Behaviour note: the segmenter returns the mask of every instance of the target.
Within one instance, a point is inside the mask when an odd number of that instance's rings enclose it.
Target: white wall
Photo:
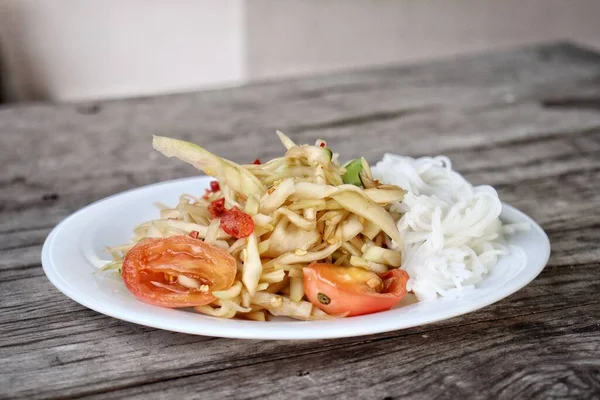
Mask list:
[[[252,0],[248,9],[248,65],[250,78],[268,78],[374,65],[409,62],[560,39],[568,39],[600,49],[600,0],[374,0],[370,1],[360,0]]]
[[[244,39],[245,25],[244,0],[151,1],[135,0],[0,0],[0,46],[9,97],[16,100],[45,98],[55,100],[71,100],[153,94],[235,84],[245,81]]]
[[[3,65],[3,78],[10,100],[45,99],[63,101],[146,95],[234,85],[251,80],[290,76],[383,64],[412,62],[420,60],[559,39],[569,39],[600,49],[600,0],[243,0],[0,0],[0,59]]]

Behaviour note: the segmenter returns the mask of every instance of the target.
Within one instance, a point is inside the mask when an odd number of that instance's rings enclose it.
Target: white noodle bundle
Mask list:
[[[399,186],[408,191],[403,201],[392,206],[392,210],[404,213],[397,226],[404,238],[403,267],[410,276],[407,288],[415,293],[419,300],[435,299],[438,295],[451,297],[464,289],[473,288],[502,256],[510,252],[503,239],[503,228],[499,218],[502,206],[495,190],[489,186],[473,187],[459,174],[452,170],[450,160],[446,157],[425,157],[416,159],[388,154],[372,169],[374,178],[382,182]]]

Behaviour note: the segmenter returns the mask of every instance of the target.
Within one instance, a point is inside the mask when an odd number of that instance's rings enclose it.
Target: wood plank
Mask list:
[[[421,131],[415,131],[413,142],[429,148],[429,154],[447,154],[452,158],[458,171],[466,170],[467,176],[476,183],[500,184],[509,181],[515,183],[522,179],[537,179],[541,177],[570,171],[594,169],[598,166],[599,129],[592,125],[600,126],[600,113],[589,123],[565,126],[568,114],[560,114],[552,117],[548,123],[548,130],[562,120],[565,130],[558,134],[553,131],[549,134],[541,130],[528,132],[526,144],[501,131],[490,131],[486,135],[502,137],[505,143],[496,142],[486,150],[479,146],[487,140],[485,134],[471,140],[471,144],[467,142],[468,133],[461,134],[460,130],[446,134],[441,138],[435,140]],[[128,170],[127,161],[120,171],[104,171],[97,169],[87,172],[75,165],[71,172],[63,173],[60,180],[53,183],[53,187],[40,188],[39,182],[51,180],[40,172],[27,178],[27,185],[20,180],[15,183],[7,182],[2,193],[9,197],[2,202],[5,212],[23,210],[34,207],[50,208],[59,206],[70,211],[103,197],[123,190],[163,180],[198,174],[196,170],[182,163],[162,157],[155,160],[141,160]],[[379,159],[384,152],[394,148],[394,137],[388,134],[372,149],[362,151],[373,161]],[[334,138],[328,143],[347,158],[358,156],[357,146],[350,142]],[[268,153],[267,159],[282,154],[281,146],[271,138],[263,138],[262,142],[274,143],[276,148]],[[413,154],[421,150],[423,156],[425,151],[406,145],[395,152]],[[460,140],[460,150],[443,151],[446,143],[455,143]],[[248,152],[242,142],[235,144],[235,151],[240,154]],[[356,131],[345,131],[342,137],[355,137],[361,134]],[[123,164],[120,159],[111,159],[109,163]],[[242,161],[248,156],[230,157]],[[579,116],[572,116],[572,121],[579,121]],[[221,153],[226,154],[234,151],[230,148]],[[516,132],[518,126],[509,126]],[[509,111],[504,118],[511,118]],[[146,138],[146,147],[151,139]],[[423,135],[424,140],[416,140]],[[532,111],[531,118],[537,113]],[[426,145],[434,142],[438,145]]]
[[[580,64],[579,59],[552,63],[539,59],[541,52],[513,53],[496,66],[497,55],[471,62],[442,63],[420,69],[407,67],[383,71],[350,74],[221,91],[146,99],[102,103],[95,114],[81,113],[76,105],[19,107],[0,110],[0,128],[5,134],[0,137],[0,147],[16,149],[14,154],[7,154],[6,173],[9,177],[30,176],[52,176],[58,169],[64,174],[112,170],[112,159],[118,160],[123,170],[137,172],[146,168],[134,168],[140,162],[150,162],[151,149],[148,138],[152,133],[169,134],[211,143],[212,149],[229,157],[251,159],[255,154],[248,154],[247,144],[249,140],[264,142],[263,136],[277,128],[291,128],[307,124],[330,123],[340,118],[356,118],[357,114],[381,113],[387,110],[400,110],[434,106],[432,122],[420,122],[418,113],[412,116],[417,122],[398,126],[395,120],[389,121],[392,131],[373,131],[394,139],[399,132],[411,132],[415,127],[436,138],[441,131],[447,136],[451,124],[466,118],[452,110],[484,105],[501,106],[517,104],[524,99],[543,99],[570,88],[572,94],[598,90],[597,76],[599,72],[595,59]],[[330,98],[325,88],[319,97],[306,100],[288,99],[287,93],[294,90],[313,90],[318,85],[342,84],[347,81],[364,84],[362,91],[342,92],[339,98]],[[268,151],[279,151],[279,145],[269,139],[261,155],[274,155]],[[489,140],[485,125],[476,128],[481,141]],[[420,154],[432,154],[425,140],[420,140]],[[169,164],[159,159],[152,161],[158,170]],[[560,109],[573,117],[565,120],[578,119],[578,111]],[[558,115],[549,125],[561,122],[560,110],[548,113]],[[239,106],[239,100],[258,109],[247,110]],[[57,154],[63,154],[59,164],[52,158]],[[53,141],[46,141],[47,132],[53,132]],[[494,107],[484,115],[494,118]],[[40,180],[36,184],[48,187],[48,181]],[[448,121],[436,127],[439,117]],[[44,146],[32,147],[28,143],[44,143]],[[468,138],[472,133],[459,131]],[[105,140],[112,131],[115,137]],[[325,128],[319,134],[329,134]],[[533,119],[537,118],[537,112],[532,112]],[[456,80],[459,72],[463,80]],[[508,126],[505,131],[516,131]],[[316,136],[305,133],[306,138]]]
[[[93,396],[107,398],[152,396],[222,398],[272,398],[401,397],[591,397],[598,394],[599,292],[600,188],[600,55],[563,43],[412,66],[361,71],[254,85],[235,89],[80,105],[30,105],[0,108],[0,158],[3,168],[0,180],[0,382],[2,396],[28,398]],[[474,183],[495,185],[502,199],[532,215],[548,232],[554,249],[549,265],[532,284],[501,302],[466,316],[399,332],[330,341],[242,341],[183,335],[134,325],[100,315],[69,300],[52,287],[39,266],[41,244],[52,226],[78,208],[113,193],[158,181],[197,174],[193,168],[159,156],[150,147],[151,134],[165,134],[199,142],[218,154],[240,161],[274,157],[283,150],[271,133],[277,128],[286,129],[297,141],[308,142],[322,136],[347,159],[360,154],[375,162],[386,150],[414,156],[443,153],[451,157],[456,168]]]
[[[452,156],[459,171],[464,167],[503,174],[502,167],[531,157],[542,149],[549,151],[562,151],[563,161],[578,162],[577,158],[564,153],[572,146],[577,150],[585,149],[590,158],[597,158],[600,113],[587,110],[542,110],[532,102],[474,114],[466,110],[453,110],[434,111],[412,118],[396,121],[376,121],[365,127],[355,126],[319,130],[319,135],[327,138],[330,144],[346,158],[359,156],[358,146],[344,138],[352,137],[361,140],[361,133],[366,129],[381,139],[359,152],[372,161],[379,159],[384,152],[389,151],[411,155],[447,154]],[[70,158],[62,160],[59,167],[38,168],[25,178],[21,175],[24,164],[19,162],[14,170],[20,172],[4,183],[0,198],[0,204],[5,211],[22,210],[33,207],[52,207],[62,197],[74,192],[87,195],[86,202],[73,202],[68,198],[61,202],[71,209],[76,209],[86,203],[125,189],[176,177],[197,174],[193,168],[166,159],[153,152],[150,147],[150,133],[143,135],[136,135],[115,148],[110,140],[102,144],[89,143]],[[225,132],[212,133],[198,142],[207,144],[213,151],[236,160],[247,161],[257,155],[263,158],[270,158],[281,154],[282,148],[272,135],[266,135],[271,129],[264,129],[265,134],[240,135],[234,140],[221,140]],[[97,140],[95,133],[88,137],[79,137],[89,124],[84,120],[63,135],[66,142]],[[53,152],[49,152],[48,159],[43,155],[32,155],[37,164],[50,165]],[[312,141],[318,136],[313,132],[304,132],[294,136],[300,141]],[[103,157],[86,156],[86,148],[102,148],[104,144]],[[247,145],[249,141],[263,144],[250,154]],[[57,181],[52,178],[60,173],[61,179]],[[12,163],[5,169],[10,175]],[[15,143],[8,142],[6,147],[14,147]],[[117,132],[127,127],[114,127]],[[115,164],[120,166],[118,171],[113,168]],[[197,129],[190,124],[189,131]],[[551,140],[547,146],[543,140]],[[513,151],[519,147],[526,147],[521,150]],[[541,162],[538,169],[545,167]],[[512,154],[507,161],[506,154]],[[105,118],[112,120],[112,115]]]
[[[238,350],[239,341],[213,340],[203,345],[201,338],[181,346],[181,341],[193,337],[159,332],[155,335],[143,335],[134,347],[121,357],[113,356],[115,366],[102,364],[104,356],[98,342],[88,343],[84,352],[71,352],[78,342],[47,359],[57,371],[50,375],[47,369],[36,371],[37,378],[55,382],[51,385],[69,385],[70,391],[59,391],[62,395],[76,396],[97,394],[107,398],[159,395],[168,389],[170,394],[176,397],[201,393],[203,398],[221,398],[234,395],[238,398],[264,397],[289,398],[300,394],[334,396],[358,391],[360,398],[371,398],[375,396],[436,396],[445,394],[448,389],[442,382],[452,376],[454,390],[461,388],[465,391],[454,394],[480,393],[486,397],[499,392],[512,398],[518,395],[529,398],[533,395],[527,383],[541,385],[538,395],[554,395],[558,389],[578,390],[578,397],[587,397],[597,392],[595,371],[598,367],[598,326],[594,314],[600,311],[598,303],[556,310],[540,315],[536,313],[507,319],[439,327],[429,330],[409,331],[365,337],[359,341],[297,342],[286,344],[271,342],[252,342],[253,355],[235,357],[227,346]],[[115,368],[119,371],[145,371],[136,382],[130,374],[119,374],[119,380],[89,385],[88,372],[100,379],[105,368]],[[149,362],[157,363],[151,354],[160,355],[165,374],[157,374],[154,368],[147,368]],[[576,381],[553,387],[560,378],[571,377]],[[417,379],[404,388],[402,377]],[[487,374],[477,374],[476,369],[485,364]],[[196,350],[207,345],[211,355]],[[134,363],[147,359],[142,369]],[[249,348],[247,342],[243,342],[243,349]],[[309,375],[313,378],[298,379]]]
[[[318,349],[337,349],[356,346],[370,339],[353,338],[324,341],[250,341],[208,338],[162,331],[135,325],[103,316],[81,306],[60,295],[43,276],[26,278],[17,285],[1,279],[0,288],[8,300],[0,313],[0,344],[1,352],[0,374],[14,383],[15,393],[27,397],[39,389],[38,380],[46,381],[45,392],[49,397],[68,393],[79,396],[89,391],[109,392],[113,388],[134,386],[153,381],[171,380],[183,372],[195,375],[227,369],[283,357],[295,357],[311,353]],[[382,335],[386,337],[401,337],[485,322],[503,324],[503,320],[537,314],[545,314],[554,310],[599,303],[596,294],[600,289],[600,277],[597,273],[600,263],[585,265],[550,266],[530,285],[505,300],[474,313],[438,323]],[[35,292],[23,296],[22,286],[35,287]],[[44,330],[38,329],[43,320]],[[130,373],[119,374],[124,370]]]
[[[600,210],[594,205],[600,203],[600,191],[591,183],[600,181],[600,159],[594,155],[579,154],[577,157],[555,158],[546,157],[526,165],[509,165],[490,170],[480,169],[465,173],[466,177],[475,183],[485,183],[494,185],[499,192],[501,199],[521,209],[530,215],[546,229],[553,231],[586,228],[591,228],[590,236],[587,240],[591,243],[596,239],[594,227],[600,222]],[[49,209],[44,219],[39,218],[42,210],[36,209],[10,215],[14,225],[28,226],[28,221],[35,219],[33,229],[19,232],[11,231],[0,233],[0,248],[5,256],[0,259],[0,269],[38,263],[42,243],[50,228],[35,228],[36,224],[44,224],[59,220],[61,216],[66,217],[72,210],[62,202],[84,205],[94,200],[96,195],[91,184],[73,182],[68,192],[63,192],[62,198],[56,201],[55,207]],[[469,153],[475,163],[486,157],[494,157],[495,152],[489,151],[480,156],[475,152]],[[592,262],[598,254],[590,249],[591,253],[579,254],[578,257],[587,257],[586,262]],[[575,243],[566,240],[574,235],[573,231],[566,236],[565,246],[571,246]],[[497,150],[501,155],[506,151],[500,146]],[[564,259],[562,263],[575,262]],[[566,254],[562,257],[571,257]]]
[[[426,398],[521,398],[556,397],[591,398],[598,395],[598,370],[600,363],[599,327],[594,314],[600,312],[600,307],[597,303],[579,308],[569,308],[548,313],[498,321],[478,323],[405,335],[369,337],[362,342],[342,347],[324,348],[316,346],[307,354],[293,356],[283,353],[274,360],[264,361],[259,358],[249,365],[207,373],[183,372],[174,378],[109,392],[90,392],[92,398],[145,398],[163,393],[167,390],[170,396],[188,396],[193,393],[205,399],[234,397],[247,399],[332,398],[350,395],[356,399],[393,398],[421,399]],[[486,366],[484,374],[480,369],[482,365]]]

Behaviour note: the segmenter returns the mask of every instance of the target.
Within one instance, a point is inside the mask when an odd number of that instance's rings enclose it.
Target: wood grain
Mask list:
[[[0,107],[0,398],[274,398],[482,398],[600,398],[600,168],[600,55],[566,44],[554,44],[404,67],[378,69],[252,85],[235,89],[88,104],[40,105]],[[465,176],[475,183],[495,185],[502,199],[534,217],[547,230],[554,250],[549,264],[535,281],[510,297],[472,314],[416,328],[365,337],[323,341],[245,341],[193,336],[147,328],[112,319],[82,307],[59,293],[44,276],[40,264],[41,245],[53,226],[76,209],[108,195],[145,184],[197,174],[191,167],[158,156],[150,147],[151,134],[165,134],[198,142],[215,152],[239,161],[274,157],[282,151],[272,134],[275,129],[287,130],[294,139],[304,143],[322,137],[347,158],[361,154],[375,162],[386,151],[418,156],[445,153]]]

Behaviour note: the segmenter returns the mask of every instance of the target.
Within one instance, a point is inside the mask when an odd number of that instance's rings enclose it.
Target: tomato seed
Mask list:
[[[327,305],[331,303],[331,299],[326,295],[322,293],[319,292],[317,295],[319,302],[325,305]]]

